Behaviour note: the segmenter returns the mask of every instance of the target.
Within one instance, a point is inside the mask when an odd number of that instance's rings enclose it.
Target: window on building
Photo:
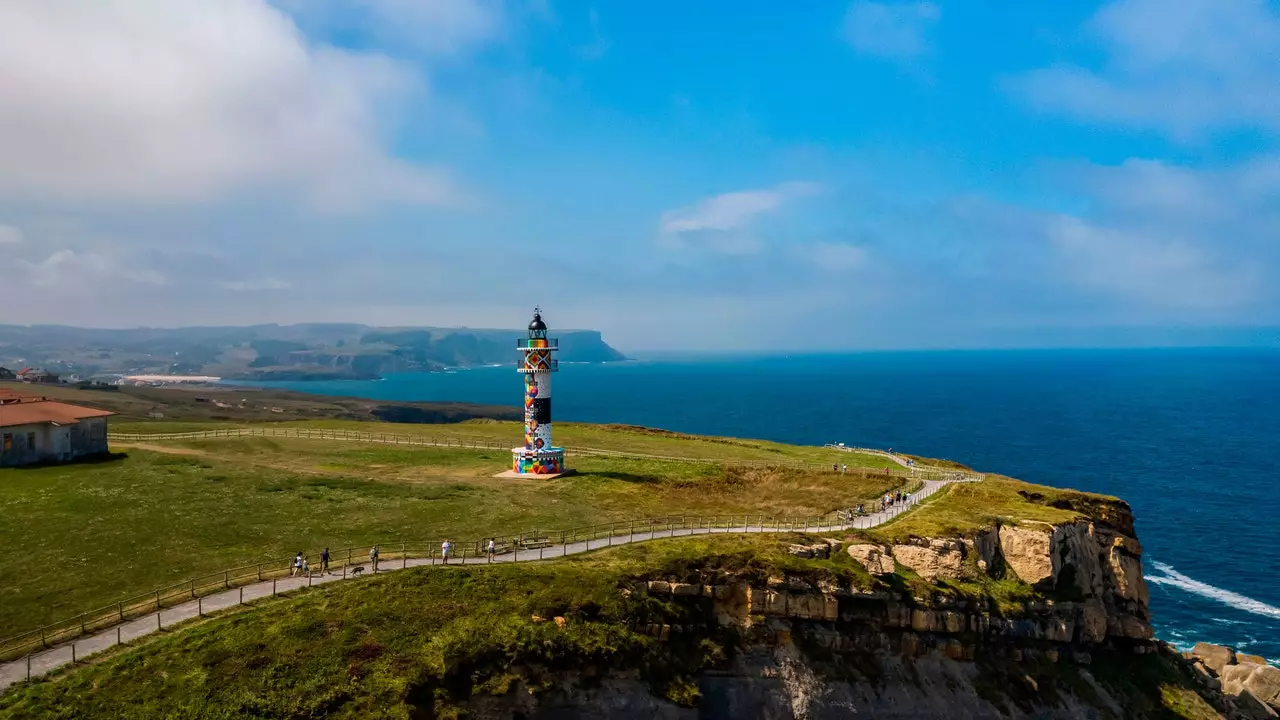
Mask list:
[[[36,432],[29,432],[27,435],[27,446],[29,450],[35,449],[36,445]]]
[[[3,436],[3,440],[2,451],[8,451],[12,449],[12,433],[5,433]]]

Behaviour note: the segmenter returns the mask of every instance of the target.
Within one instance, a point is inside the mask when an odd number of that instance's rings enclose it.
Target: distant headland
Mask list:
[[[172,328],[94,329],[52,325],[17,326],[0,324],[0,366],[42,368],[63,376],[85,379],[132,375],[214,375],[225,380],[293,380],[375,379],[389,373],[422,371],[427,372],[514,363],[516,341],[524,330],[423,327],[377,327],[358,324],[316,323],[288,325],[221,326]],[[592,330],[567,330],[560,333],[561,355],[566,362],[610,362],[628,359],[604,341],[600,332]]]

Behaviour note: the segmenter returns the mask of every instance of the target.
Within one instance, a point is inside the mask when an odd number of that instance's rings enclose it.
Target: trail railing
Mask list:
[[[453,541],[452,558],[463,563],[488,562],[487,545],[490,538],[495,541],[495,560],[502,562],[522,562],[546,559],[629,542],[677,536],[718,533],[821,532],[870,528],[888,522],[949,484],[929,484],[882,511],[858,514],[844,509],[821,515],[769,515],[752,513],[729,515],[685,515],[627,519],[562,530],[527,529],[519,532]],[[275,558],[207,573],[125,598],[105,606],[0,640],[0,661],[18,658],[149,615],[158,615],[162,610],[231,589],[293,577],[292,558]],[[440,540],[395,540],[377,544],[380,549],[379,566],[406,567],[410,558],[435,563],[440,557]],[[372,545],[331,549],[329,571],[344,578],[357,567],[373,570],[369,555]],[[319,550],[305,552],[313,574],[306,576],[308,586],[319,568]]]
[[[423,447],[431,447],[497,451],[510,451],[510,443],[482,438],[466,438],[420,434],[378,433],[361,431],[279,427],[241,427],[170,433],[138,433],[110,432],[109,439],[123,442],[142,442],[250,438],[258,437],[357,442]],[[900,457],[880,450],[859,449],[855,452],[889,458],[906,469],[853,467],[845,471],[824,464],[781,459],[755,460],[749,459],[681,457],[582,447],[568,447],[566,452],[583,455],[717,465],[751,468],[783,468],[846,474],[862,477],[880,476],[942,480],[955,479],[981,479],[981,474],[918,464],[910,465]]]

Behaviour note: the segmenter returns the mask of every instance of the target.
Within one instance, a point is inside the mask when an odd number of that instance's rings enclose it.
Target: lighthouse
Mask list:
[[[524,446],[513,449],[513,470],[515,474],[544,476],[564,474],[564,449],[552,445],[551,374],[558,370],[558,361],[554,355],[558,350],[558,341],[547,337],[547,327],[541,317],[540,309],[535,308],[534,317],[528,327],[528,336],[517,340],[517,349],[523,355],[519,371],[524,377]]]

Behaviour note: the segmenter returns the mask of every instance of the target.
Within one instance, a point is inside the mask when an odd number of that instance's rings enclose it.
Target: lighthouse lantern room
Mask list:
[[[555,355],[558,350],[558,341],[547,337],[547,327],[541,317],[540,310],[536,308],[533,319],[529,325],[527,338],[518,339],[517,348],[523,357],[518,371],[524,376],[524,446],[513,449],[513,472],[522,475],[556,475],[564,473],[564,449],[552,445],[551,374],[559,369]]]

